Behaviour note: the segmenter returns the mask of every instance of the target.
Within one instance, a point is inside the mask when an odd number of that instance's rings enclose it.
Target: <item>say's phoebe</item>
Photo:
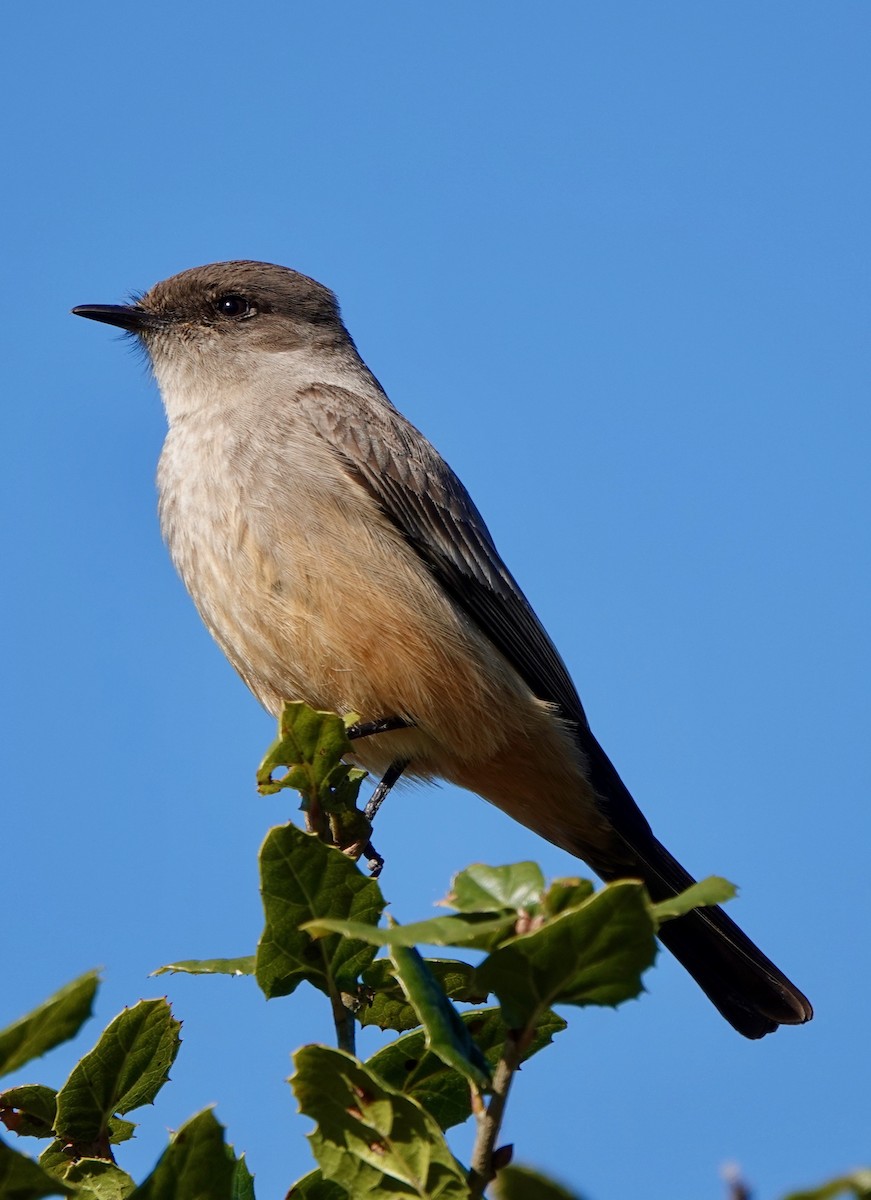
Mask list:
[[[239,261],[194,268],[162,282],[130,305],[83,305],[73,312],[132,332],[147,348],[170,425],[158,471],[160,521],[171,556],[209,630],[249,687],[273,715],[289,700],[301,700],[318,709],[406,720],[407,727],[355,742],[360,765],[380,776],[394,763],[422,780],[438,776],[484,797],[548,840],[585,860],[604,879],[641,878],[656,901],[687,888],[694,880],[659,842],[593,734],[564,662],[498,553],[482,518],[461,482],[426,439],[397,411],[359,356],[331,291],[308,277],[277,265]],[[659,936],[734,1028],[751,1039],[812,1018],[808,1000],[719,908],[708,907],[663,924]]]

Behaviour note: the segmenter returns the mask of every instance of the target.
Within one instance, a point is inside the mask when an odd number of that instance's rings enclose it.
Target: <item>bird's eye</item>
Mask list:
[[[252,316],[257,312],[249,300],[239,294],[226,294],[218,297],[215,302],[215,309],[221,316],[233,319],[239,319]]]

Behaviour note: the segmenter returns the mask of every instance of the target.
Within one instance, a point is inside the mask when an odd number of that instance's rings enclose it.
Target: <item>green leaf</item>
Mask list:
[[[831,1200],[835,1197],[846,1194],[853,1196],[857,1200],[869,1200],[871,1196],[871,1168],[857,1170],[846,1175],[838,1177],[819,1187],[810,1190],[790,1193],[784,1200]]]
[[[658,923],[680,916],[698,907],[718,905],[734,898],[738,892],[735,885],[720,877],[710,876],[694,884],[679,894],[664,901],[652,904],[652,912]]]
[[[489,950],[513,931],[516,923],[515,914],[494,918],[469,914],[464,915],[437,917],[425,921],[391,927],[386,929],[356,921],[322,917],[308,921],[304,929],[314,937],[321,937],[333,933],[357,939],[375,946],[415,946],[419,944],[449,946],[463,946]]]
[[[56,1091],[44,1085],[22,1085],[8,1089],[0,1094],[0,1119],[6,1128],[20,1136],[29,1136],[39,1138],[52,1138],[56,1115]]]
[[[309,1045],[294,1054],[296,1073],[290,1080],[302,1111],[317,1122],[317,1129],[309,1136],[313,1151],[325,1177],[341,1185],[352,1197],[377,1195],[380,1187],[384,1196],[469,1200],[464,1171],[452,1156],[437,1123],[415,1101],[387,1087],[379,1077],[346,1053],[323,1046]]]
[[[165,998],[141,1002],[124,1011],[109,1024],[94,1048],[79,1061],[58,1093],[56,1131],[59,1139],[78,1146],[105,1142],[108,1136],[110,1118],[152,1102],[168,1077],[168,1070],[178,1051],[180,1023],[174,1019]]]
[[[42,1152],[39,1157],[39,1164],[47,1171],[57,1178],[63,1178],[73,1160],[67,1149],[67,1143],[59,1140],[53,1140]]]
[[[137,1127],[137,1123],[125,1120],[118,1117],[111,1117],[108,1123],[109,1141],[111,1145],[119,1144],[132,1138]]]
[[[579,878],[566,878],[553,881],[547,890],[543,898],[543,906],[545,914],[550,917],[555,916],[567,909],[577,907],[592,895],[595,889],[591,880]]]
[[[233,1200],[237,1166],[224,1141],[224,1130],[209,1108],[189,1119],[176,1133],[151,1174],[132,1194],[129,1200]]]
[[[0,1075],[15,1071],[29,1061],[39,1057],[57,1045],[74,1037],[82,1025],[91,1015],[94,996],[99,982],[97,972],[91,970],[61,988],[46,1002],[13,1024],[0,1031]]]
[[[366,774],[341,760],[354,752],[342,718],[334,713],[316,711],[301,702],[286,703],[279,719],[279,736],[269,749],[257,772],[257,785],[261,794],[273,794],[284,788],[296,789],[302,796],[302,808],[307,811],[319,803],[327,812],[354,809],[360,785]],[[286,768],[286,774],[276,779],[272,774],[280,768]]]
[[[483,864],[475,864],[460,872],[453,878],[450,892],[442,903],[465,913],[490,913],[510,910],[514,912],[531,910],[538,906],[545,888],[544,876],[535,862],[521,862],[516,864],[494,867]]]
[[[367,774],[342,760],[352,753],[352,746],[346,732],[347,726],[354,718],[349,715],[344,720],[333,713],[319,712],[299,702],[285,704],[279,719],[279,738],[270,749],[258,771],[258,786],[261,793],[270,794],[284,788],[293,788],[301,794],[301,807],[307,814],[307,826],[325,841],[335,845],[356,859],[364,851],[372,832],[371,822],[356,806],[360,785]],[[286,768],[285,773],[276,779],[273,772],[280,767]]]
[[[363,972],[362,981],[367,995],[357,1015],[361,1025],[404,1032],[418,1027],[420,1022],[396,978],[392,961],[387,958],[377,959]],[[471,964],[452,959],[425,958],[427,966],[447,996],[456,1001],[478,1004],[484,1003],[488,998],[488,994],[476,986],[475,969]]]
[[[0,1093],[0,1119],[8,1129],[21,1136],[31,1136],[39,1138],[54,1138],[55,1132],[57,1105],[57,1094],[54,1089],[41,1085],[22,1085]],[[136,1124],[117,1117],[111,1117],[108,1123],[108,1143],[117,1144],[129,1139],[135,1134]]]
[[[255,955],[235,958],[221,958],[197,960],[185,960],[162,966],[151,973],[152,977],[158,976],[169,973],[183,973],[196,975],[219,974],[235,976],[248,975],[253,975],[255,971]]]
[[[322,1173],[319,1169],[309,1173],[292,1185],[285,1200],[347,1200],[348,1194],[345,1189],[332,1181],[324,1179]]]
[[[490,1083],[490,1071],[487,1063],[468,1033],[456,1010],[416,949],[405,947],[393,947],[391,954],[397,979],[408,1001],[415,1011],[423,1027],[427,1048],[448,1066],[456,1070],[479,1089],[485,1089]]]
[[[405,998],[404,994],[394,978],[392,982],[395,986],[388,991],[376,991],[373,996],[365,985],[365,981],[370,972],[364,972],[364,986],[362,990],[361,1004],[356,1013],[356,1017],[362,1026],[375,1026],[384,1031],[389,1030],[403,1032],[417,1028],[421,1025],[417,1014]],[[385,962],[389,960],[376,960],[376,966],[378,961]]]
[[[493,1200],[581,1200],[581,1197],[530,1168],[513,1164],[500,1170],[492,1186]]]
[[[514,1029],[525,1029],[540,1011],[557,1003],[577,1005],[616,1005],[642,991],[641,975],[654,961],[656,950],[654,923],[642,883],[624,879],[603,888],[578,907],[566,911],[533,932],[520,935],[491,954],[478,969],[478,982],[498,996],[507,1025]]]
[[[44,1197],[73,1194],[73,1189],[57,1180],[33,1160],[0,1141],[0,1195],[5,1200],[40,1200]]]
[[[343,991],[354,993],[360,973],[372,962],[375,952],[371,946],[353,937],[328,936],[316,941],[301,928],[307,922],[329,916],[376,924],[386,906],[377,881],[362,874],[350,858],[290,824],[271,829],[260,852],[261,886],[266,922],[256,956],[256,978],[267,998],[289,994],[304,980],[330,995]]]
[[[438,1122],[442,1130],[464,1123],[471,1114],[470,1090],[465,1078],[450,1069],[435,1055],[426,1050],[423,1031],[419,1030],[398,1038],[374,1054],[366,1063],[367,1068],[373,1071],[390,1087],[417,1100]],[[461,1013],[460,1018],[492,1070],[502,1055],[509,1032],[497,1007]],[[523,1062],[550,1043],[554,1035],[566,1028],[566,1021],[548,1010],[540,1019],[531,1042],[524,1052]]]
[[[232,1200],[255,1200],[254,1183],[254,1177],[247,1165],[244,1153],[235,1162],[231,1196]],[[235,1157],[231,1147],[226,1147],[232,1161]]]
[[[102,1159],[84,1158],[69,1166],[64,1176],[65,1182],[76,1185],[76,1200],[126,1200],[135,1191],[136,1185],[134,1180],[124,1171],[115,1164]]]

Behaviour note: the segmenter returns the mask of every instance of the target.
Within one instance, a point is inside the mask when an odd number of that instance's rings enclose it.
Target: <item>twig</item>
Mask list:
[[[531,1039],[533,1030],[528,1027],[521,1031],[509,1031],[501,1059],[497,1065],[493,1078],[491,1098],[486,1108],[478,1116],[478,1126],[468,1181],[472,1200],[479,1200],[497,1172],[493,1161],[504,1112],[513,1077],[520,1065],[524,1053]]]
[[[355,1055],[356,1022],[354,1013],[346,1001],[345,994],[336,992],[331,989],[330,997],[338,1047],[352,1055]]]
[[[752,1194],[739,1165],[735,1163],[726,1163],[721,1169],[721,1176],[726,1184],[728,1191],[728,1200],[751,1200]]]

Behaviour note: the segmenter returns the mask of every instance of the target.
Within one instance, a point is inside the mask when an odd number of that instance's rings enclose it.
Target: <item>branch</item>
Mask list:
[[[477,1115],[478,1126],[468,1181],[472,1200],[479,1200],[483,1195],[485,1189],[496,1175],[497,1166],[494,1162],[496,1146],[513,1077],[520,1066],[522,1058],[533,1036],[533,1029],[529,1026],[521,1031],[509,1031],[502,1057],[497,1065],[493,1078],[491,1098],[486,1108]]]
[[[330,988],[330,997],[333,1017],[337,1038],[338,1048],[356,1056],[355,1044],[356,1032],[356,1019],[353,1009],[348,1005],[353,999],[344,993],[335,992]]]

